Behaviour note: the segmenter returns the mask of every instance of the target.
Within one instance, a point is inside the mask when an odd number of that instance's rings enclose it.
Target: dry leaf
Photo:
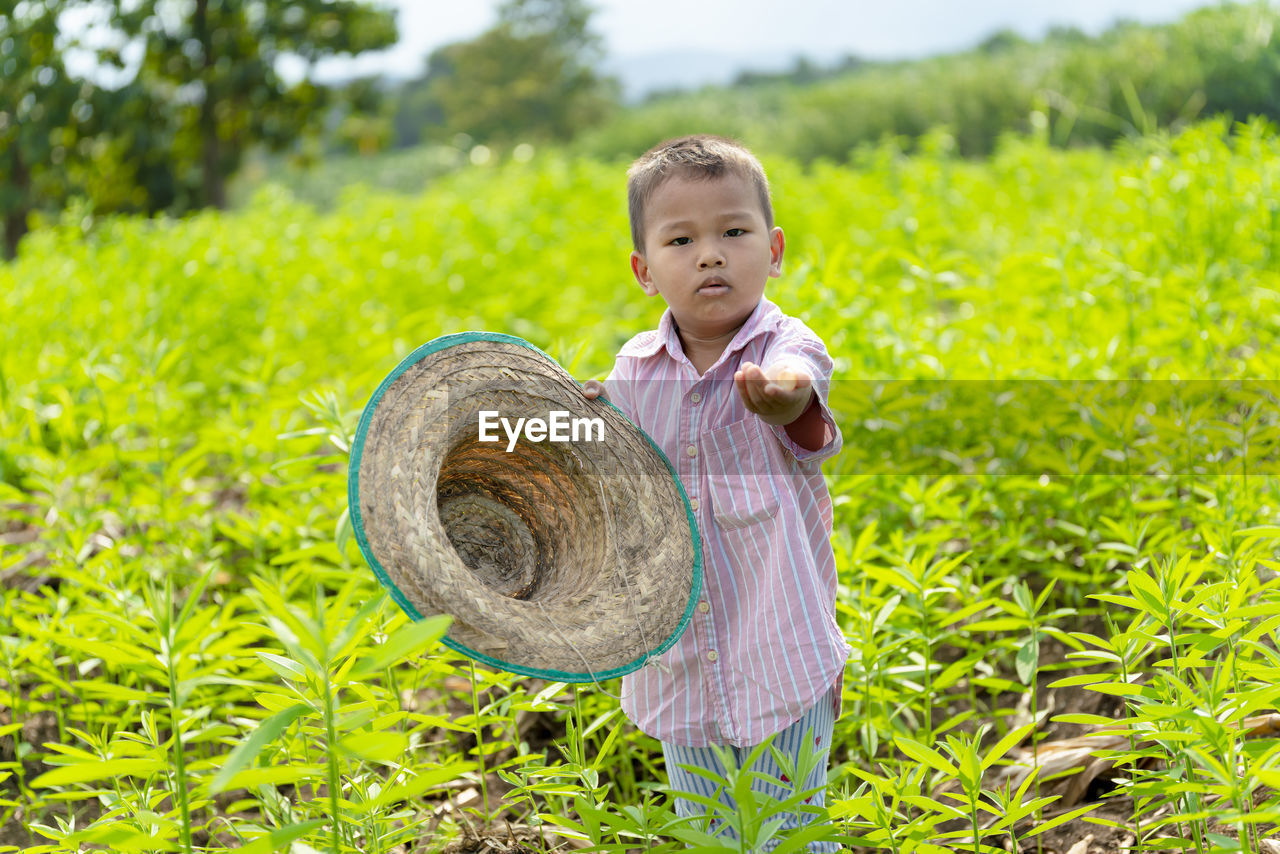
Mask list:
[[[1094,834],[1089,834],[1072,845],[1068,850],[1066,854],[1087,854],[1090,844],[1094,838]]]

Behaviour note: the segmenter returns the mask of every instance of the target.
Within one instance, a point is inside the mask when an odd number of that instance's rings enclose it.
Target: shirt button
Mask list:
[[[693,511],[697,511],[699,508],[699,502],[697,498],[690,498],[690,506]]]
[[[686,452],[689,457],[696,457],[697,453],[697,449],[695,445],[691,444],[687,448]]]
[[[710,608],[709,603],[705,601],[701,601],[698,605],[698,610],[704,613],[708,612]]]
[[[700,393],[694,392],[690,395],[690,401],[695,404],[699,403],[701,399]]]
[[[715,662],[718,657],[718,653],[714,650],[712,650],[707,653],[707,660],[711,662]]]

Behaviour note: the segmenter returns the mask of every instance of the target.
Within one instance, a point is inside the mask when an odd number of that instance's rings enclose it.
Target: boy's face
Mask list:
[[[782,229],[767,227],[758,197],[749,180],[731,174],[712,179],[673,176],[662,183],[651,197],[645,212],[645,251],[631,253],[632,272],[647,295],[661,295],[669,307],[682,334],[709,341],[733,334],[759,304],[768,278],[779,276],[784,246]]]

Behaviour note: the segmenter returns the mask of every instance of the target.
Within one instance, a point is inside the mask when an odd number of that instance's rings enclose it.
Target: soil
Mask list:
[[[458,838],[450,842],[441,849],[440,854],[542,854],[543,842],[536,831],[524,826],[505,823],[478,829],[463,824],[463,831]],[[418,852],[428,852],[431,848],[419,848]]]

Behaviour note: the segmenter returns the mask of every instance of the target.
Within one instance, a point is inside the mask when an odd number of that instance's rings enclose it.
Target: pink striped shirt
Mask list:
[[[656,329],[638,334],[623,346],[605,383],[609,399],[660,446],[675,468],[691,501],[703,541],[704,589],[687,630],[668,652],[623,679],[622,710],[641,730],[667,743],[696,747],[712,744],[753,745],[789,726],[823,695],[841,673],[850,649],[835,621],[836,566],[831,545],[832,503],[819,464],[839,451],[843,439],[826,404],[833,364],[821,340],[799,320],[789,317],[764,298],[715,363],[701,377],[683,351],[668,308]],[[802,449],[781,426],[768,425],[746,409],[733,381],[734,371],[746,360],[767,368],[785,359],[806,369],[834,438],[818,451]]]

